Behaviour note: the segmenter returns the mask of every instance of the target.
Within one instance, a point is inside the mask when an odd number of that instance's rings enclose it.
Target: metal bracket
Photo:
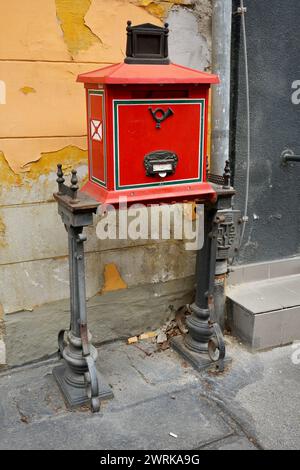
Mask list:
[[[228,259],[233,258],[238,250],[239,246],[241,223],[243,218],[241,218],[241,212],[238,210],[226,210],[221,210],[217,213],[222,219],[218,225],[217,238],[217,243],[216,260],[224,260]]]
[[[92,412],[97,412],[100,410],[99,387],[97,372],[95,365],[94,359],[93,359],[90,354],[86,357],[87,366],[89,371],[84,374],[86,386],[87,394],[91,401],[91,408]]]
[[[60,358],[63,358],[63,352],[65,348],[67,345],[66,341],[64,339],[65,334],[67,330],[63,329],[64,330],[60,330],[58,334],[58,353]]]
[[[300,163],[300,155],[295,155],[295,154],[292,149],[287,149],[283,151],[280,158],[281,160],[281,165],[283,166],[287,166],[289,162],[296,162]]]
[[[208,355],[212,362],[215,362],[219,372],[224,372],[224,361],[226,353],[225,341],[220,327],[218,323],[214,322],[211,326],[213,329],[213,336],[209,339],[208,344]]]
[[[243,14],[247,13],[247,7],[243,6],[245,7],[240,7],[242,6],[238,7],[236,12],[233,13],[233,15],[245,15]]]

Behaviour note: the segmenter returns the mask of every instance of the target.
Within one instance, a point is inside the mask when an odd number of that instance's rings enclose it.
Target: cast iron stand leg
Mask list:
[[[214,296],[214,290],[216,265],[216,261],[220,256],[220,251],[225,249],[220,238],[220,234],[224,231],[223,226],[226,222],[226,218],[231,207],[231,201],[234,191],[230,184],[230,174],[227,170],[228,165],[226,164],[224,176],[224,185],[215,187],[217,195],[217,202],[213,205],[205,204],[204,227],[204,244],[201,250],[198,251],[196,265],[196,292],[195,301],[190,307],[191,314],[187,319],[188,332],[184,337],[180,336],[174,337],[171,341],[171,346],[186,360],[193,365],[195,369],[200,370],[211,367],[213,363],[218,371],[224,370],[225,347],[224,338],[215,313]],[[230,244],[233,244],[235,230],[231,231]],[[227,254],[230,247],[226,245]]]
[[[93,214],[97,209],[97,203],[81,193],[77,193],[77,183],[76,172],[73,171],[71,188],[64,185],[64,180],[60,164],[58,170],[58,176],[59,192],[54,195],[58,203],[59,211],[68,233],[70,285],[70,308],[71,312],[70,327],[67,336],[67,342],[64,342],[65,330],[60,331],[58,336],[59,350],[61,356],[64,360],[64,364],[53,368],[53,374],[68,405],[73,408],[90,402],[93,413],[100,410],[100,400],[112,398],[113,394],[111,390],[95,367],[95,362],[97,358],[97,350],[91,343],[91,336],[87,327],[84,252],[84,242],[87,238],[83,234],[83,227],[92,224]]]
[[[196,267],[196,291],[195,302],[190,306],[191,314],[187,319],[188,332],[184,337],[180,336],[174,337],[171,341],[171,346],[186,360],[196,369],[200,371],[212,366],[212,361],[216,363],[218,370],[223,369],[223,361],[225,354],[225,348],[222,333],[218,340],[215,339],[215,333],[213,316],[214,312],[213,294],[212,291],[214,281],[215,265],[215,248],[217,239],[216,234],[216,230],[218,226],[217,210],[216,206],[206,205],[204,217],[204,243],[202,249],[197,252]],[[216,350],[220,351],[220,355],[214,354],[211,358],[207,355]]]
[[[214,217],[216,212],[214,208],[208,207],[206,205],[204,216],[204,244],[201,250],[198,249],[196,263],[196,294],[195,301],[190,307],[192,314],[187,319],[188,334],[184,337],[184,344],[188,349],[197,353],[207,353],[208,349],[208,342],[212,335],[212,333],[209,322],[210,316],[208,292],[209,292],[211,260],[211,248],[212,242],[211,235]]]

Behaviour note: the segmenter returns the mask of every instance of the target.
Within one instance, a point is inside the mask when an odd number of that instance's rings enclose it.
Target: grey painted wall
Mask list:
[[[296,80],[300,80],[300,30],[299,26],[300,8],[300,0],[247,0],[246,26],[247,30],[250,88],[251,126],[251,156],[249,218],[241,251],[237,264],[271,260],[294,256],[300,253],[300,164],[291,164],[286,168],[280,167],[280,155],[284,149],[289,148],[300,155],[300,104],[292,104],[292,83]],[[234,183],[238,193],[236,200],[236,208],[244,208],[246,165],[246,138],[247,132],[243,43],[241,33],[241,18],[236,14],[233,18],[231,136],[231,154],[234,170]],[[240,4],[239,0],[234,0],[234,12]]]

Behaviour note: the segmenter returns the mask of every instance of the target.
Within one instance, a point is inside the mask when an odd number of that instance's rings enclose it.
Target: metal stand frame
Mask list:
[[[64,364],[58,366],[53,369],[53,374],[68,405],[74,407],[90,403],[93,412],[98,412],[100,408],[100,401],[114,397],[113,393],[96,368],[95,363],[98,354],[96,349],[91,343],[91,335],[88,330],[87,322],[84,253],[84,244],[86,237],[83,233],[83,228],[93,223],[93,214],[97,211],[98,203],[83,193],[78,192],[78,184],[76,171],[72,169],[71,187],[65,186],[61,163],[59,164],[57,173],[58,193],[53,194],[58,204],[58,211],[68,233],[70,285],[70,328],[67,335],[67,341],[64,340],[66,330],[60,331],[58,336],[59,354],[64,360]]]
[[[215,313],[214,297],[216,264],[216,259],[224,256],[224,250],[227,258],[235,247],[236,229],[232,214],[238,215],[238,211],[232,211],[232,196],[236,193],[230,185],[230,177],[229,162],[226,162],[225,172],[223,176],[224,186],[214,186],[217,193],[217,200],[215,204],[206,204],[204,220],[204,246],[197,252],[196,269],[196,276],[197,280],[195,302],[188,307],[192,313],[187,318],[188,333],[184,336],[174,337],[171,341],[171,346],[198,371],[214,366],[217,371],[224,371],[224,363],[231,360],[225,357],[226,352],[224,338]],[[230,236],[219,237],[225,231]]]

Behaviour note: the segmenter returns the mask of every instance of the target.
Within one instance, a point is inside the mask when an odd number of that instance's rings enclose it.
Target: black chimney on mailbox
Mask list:
[[[169,31],[167,23],[162,27],[147,23],[142,25],[132,26],[131,21],[127,21],[127,42],[125,63],[130,64],[153,64],[151,65],[160,64],[169,64],[170,62],[168,55],[168,35]]]

